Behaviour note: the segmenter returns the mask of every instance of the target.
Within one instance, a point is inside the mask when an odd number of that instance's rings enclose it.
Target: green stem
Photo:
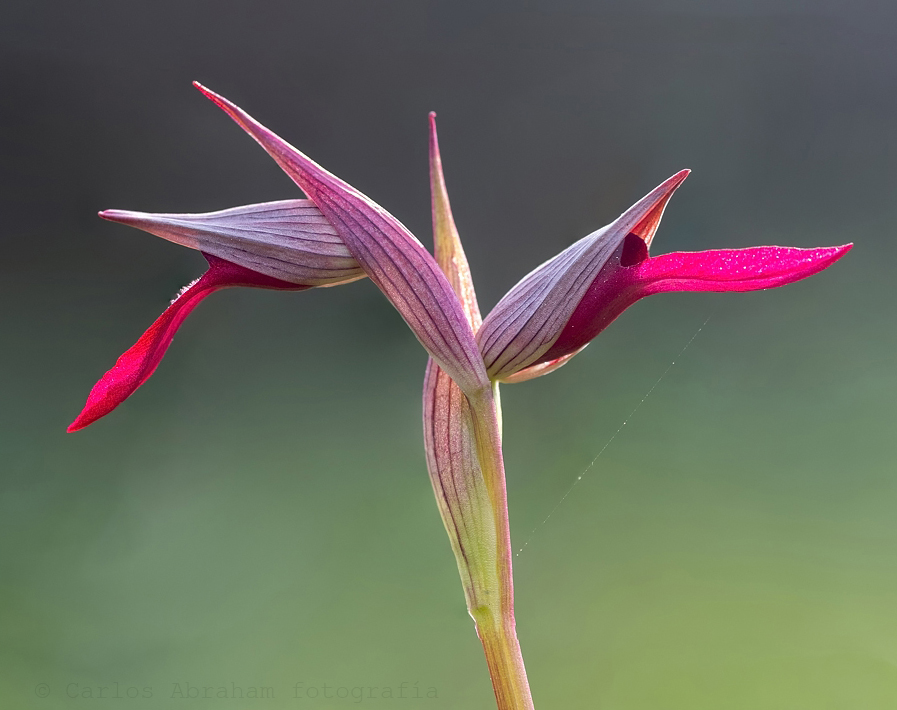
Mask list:
[[[498,592],[497,599],[493,596],[489,603],[471,610],[485,654],[499,710],[533,710],[533,703],[521,650],[517,636],[514,612],[512,557],[505,478],[501,442],[501,414],[497,382],[480,401],[471,402],[479,460],[491,502],[496,528],[496,553]]]
[[[533,710],[533,704],[523,659],[516,632],[512,613],[510,618],[502,619],[486,618],[477,620],[477,632],[483,646],[497,704],[498,710]]]

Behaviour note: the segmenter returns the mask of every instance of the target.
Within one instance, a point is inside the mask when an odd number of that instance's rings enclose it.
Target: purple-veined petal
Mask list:
[[[543,362],[545,354],[557,339],[593,281],[630,233],[648,241],[652,239],[666,204],[676,189],[689,174],[684,169],[661,184],[610,224],[585,237],[526,276],[506,294],[485,319],[477,338],[491,379],[503,380],[535,364]]]
[[[221,108],[262,146],[317,206],[334,227],[351,253],[374,283],[382,290],[406,321],[422,345],[468,395],[489,389],[489,381],[470,326],[448,280],[432,257],[412,234],[393,216],[360,192],[324,169],[229,101],[196,83],[197,88]]]
[[[156,214],[119,210],[107,210],[99,214],[105,219],[135,227],[178,244],[204,252],[262,274],[288,282],[308,286],[330,286],[362,278],[365,274],[330,223],[309,199],[296,199],[256,204],[201,214]]]
[[[678,252],[633,261],[627,266],[627,260],[619,258],[626,252],[625,244],[593,282],[555,343],[543,356],[546,361],[565,356],[580,349],[612,322],[624,310],[641,298],[654,294],[675,291],[689,291],[742,292],[782,286],[811,276],[829,267],[851,249],[852,244],[841,246],[809,249],[774,246],[689,252]]]
[[[210,294],[220,289],[237,286],[248,286],[268,289],[289,290],[303,290],[311,287],[286,282],[220,259],[212,255],[204,255],[209,263],[209,268],[204,275],[183,289],[164,312],[138,340],[135,344],[119,357],[116,363],[94,386],[81,413],[68,428],[69,433],[83,428],[109,413],[131,395],[152,375],[165,353],[179,327],[194,308]]]

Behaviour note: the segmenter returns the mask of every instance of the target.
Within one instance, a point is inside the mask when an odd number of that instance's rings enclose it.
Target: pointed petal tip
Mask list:
[[[667,204],[674,193],[692,171],[688,169],[682,169],[664,181],[622,214],[620,219],[636,219],[637,221],[629,227],[628,231],[641,238],[649,250]]]
[[[195,80],[192,85],[201,92],[205,96],[221,107],[229,107],[238,108],[232,102]]]
[[[87,427],[108,414],[120,405],[133,391],[122,391],[116,384],[114,377],[110,377],[111,373],[107,373],[92,389],[81,412],[66,429],[66,433],[74,433]]]
[[[820,261],[824,261],[826,265],[822,268],[826,268],[837,261],[853,248],[854,244],[852,243],[849,243],[837,246],[820,248],[816,250],[820,257]]]
[[[226,110],[232,108],[236,109],[237,107],[229,101],[223,97],[197,81],[193,81],[193,86],[197,89],[204,95],[220,107]]]
[[[665,192],[674,190],[691,174],[691,169],[686,168],[677,172],[665,181],[659,187],[664,188]]]
[[[146,213],[124,210],[109,209],[98,212],[98,216],[105,220],[132,226],[136,225],[148,216]]]
[[[66,433],[73,433],[85,428],[94,422],[97,418],[92,418],[85,415],[83,411],[66,429]]]
[[[439,154],[438,139],[436,121],[437,112],[431,111],[428,116],[429,132],[429,141],[431,153],[431,158],[433,157],[433,153]]]

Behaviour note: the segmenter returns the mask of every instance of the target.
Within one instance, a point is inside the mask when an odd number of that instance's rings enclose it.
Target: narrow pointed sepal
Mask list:
[[[674,192],[690,172],[683,170],[662,183],[610,224],[585,237],[526,276],[506,294],[485,319],[477,336],[490,378],[502,381],[532,365],[546,361],[545,355],[557,339],[594,280],[630,234],[638,235],[646,244],[653,237],[665,206]]]
[[[471,328],[448,280],[432,257],[412,234],[393,216],[360,192],[324,169],[229,101],[196,83],[197,88],[221,108],[257,141],[317,206],[333,226],[361,267],[394,305],[424,347],[467,394],[478,396],[490,386]]]
[[[344,283],[364,277],[364,272],[352,256],[331,224],[310,199],[298,199],[263,203],[199,214],[156,214],[119,210],[107,210],[99,213],[102,218],[135,227],[178,244],[192,248],[273,278],[303,286],[326,286]]]
[[[270,289],[291,290],[301,290],[309,288],[276,279],[225,261],[211,255],[205,255],[210,267],[204,275],[185,288],[133,346],[120,356],[115,365],[92,388],[84,408],[67,430],[73,432],[82,429],[109,413],[131,395],[152,375],[165,353],[178,329],[195,307],[210,294],[221,289],[236,286],[247,286]]]

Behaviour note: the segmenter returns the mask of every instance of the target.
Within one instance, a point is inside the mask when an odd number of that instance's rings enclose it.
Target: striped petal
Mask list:
[[[152,375],[165,353],[179,327],[194,308],[210,294],[220,289],[237,286],[249,286],[268,289],[303,290],[311,287],[282,281],[210,255],[205,255],[210,267],[204,275],[181,291],[172,303],[131,348],[121,355],[114,366],[92,388],[82,412],[68,428],[68,432],[74,432],[87,426],[109,413],[131,395]]]
[[[666,204],[676,189],[690,172],[684,169],[660,185],[621,215],[617,220],[579,241],[523,278],[495,307],[485,320],[477,338],[491,379],[503,380],[532,365],[545,362],[544,357],[558,337],[597,276],[630,234],[635,234],[649,241],[653,236]]]
[[[412,234],[394,217],[364,195],[327,171],[230,102],[196,83],[198,88],[262,145],[281,167],[317,206],[334,227],[352,255],[371,279],[395,306],[426,350],[468,395],[477,395],[489,388],[489,381],[471,329],[463,309],[448,280],[432,257]]]
[[[364,272],[351,255],[333,227],[310,200],[299,199],[270,202],[199,214],[155,214],[118,210],[99,212],[102,218],[138,228],[175,243],[199,250],[259,273],[294,284],[308,286],[336,285],[364,277]]]

